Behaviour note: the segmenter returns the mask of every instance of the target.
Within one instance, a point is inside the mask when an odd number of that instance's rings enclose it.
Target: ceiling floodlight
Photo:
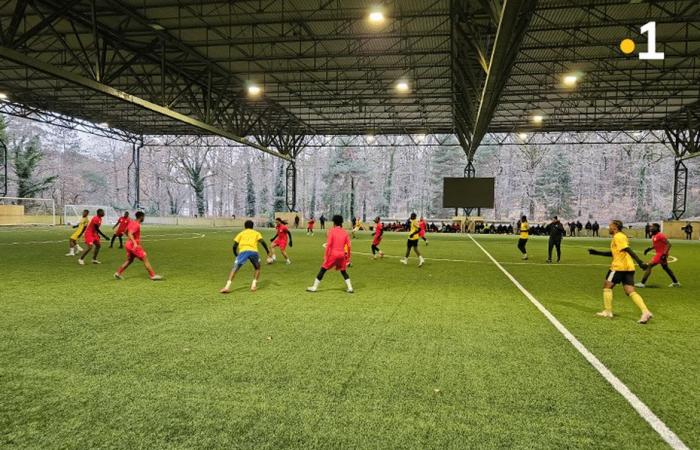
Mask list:
[[[407,81],[402,80],[397,82],[396,86],[396,90],[400,93],[405,93],[409,92],[410,88],[410,87]]]
[[[248,94],[253,97],[259,96],[262,92],[262,88],[259,86],[255,84],[250,84],[247,89]]]

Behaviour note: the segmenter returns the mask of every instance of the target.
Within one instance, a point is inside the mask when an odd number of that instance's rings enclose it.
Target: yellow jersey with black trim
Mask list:
[[[81,217],[81,218],[74,232],[71,236],[72,241],[73,240],[77,240],[83,232],[87,226],[89,222],[89,217]]]
[[[245,229],[236,235],[234,239],[235,242],[238,243],[238,249],[239,253],[243,252],[248,251],[258,252],[258,242],[264,239],[259,232],[252,229]]]
[[[618,232],[613,235],[611,243],[612,261],[610,268],[613,271],[634,271],[635,269],[634,262],[631,256],[627,252],[623,251],[629,247],[629,241],[627,236],[623,232]]]
[[[417,219],[410,221],[409,240],[418,240],[419,238],[419,230],[420,232],[418,221]]]
[[[528,222],[522,222],[520,225],[520,239],[528,239],[529,237],[529,227]]]

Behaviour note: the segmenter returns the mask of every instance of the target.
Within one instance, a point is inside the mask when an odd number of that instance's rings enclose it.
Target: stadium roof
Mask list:
[[[233,138],[255,136],[262,146],[281,147],[281,136],[351,134],[456,133],[468,154],[474,151],[486,132],[662,129],[666,127],[688,128],[690,110],[697,118],[700,98],[700,3],[696,0],[399,0],[388,2],[351,0],[0,0],[0,92],[6,92],[12,102],[102,124],[136,134],[210,134]],[[638,53],[647,47],[640,29],[648,20],[656,20],[657,50],[665,53],[664,60],[639,60]],[[620,42],[627,37],[637,42],[637,51],[627,56],[620,51]],[[562,84],[564,75],[577,73],[573,88]],[[251,82],[263,89],[257,98],[247,94]],[[386,20],[368,21],[369,12],[382,12]],[[396,84],[405,80],[409,92],[398,92]]]

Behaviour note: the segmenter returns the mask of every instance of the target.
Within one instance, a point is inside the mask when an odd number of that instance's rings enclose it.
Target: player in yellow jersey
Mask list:
[[[230,288],[233,280],[240,268],[249,260],[255,269],[254,278],[251,287],[251,291],[256,291],[261,269],[260,260],[258,250],[258,244],[262,245],[266,252],[268,257],[272,256],[261,234],[257,231],[253,229],[254,224],[252,220],[247,220],[244,225],[244,230],[237,234],[234,239],[233,252],[236,257],[233,268],[230,273],[225,287],[220,290],[220,293],[227,294],[231,292]]]
[[[420,227],[418,222],[416,213],[412,213],[408,222],[409,234],[407,242],[407,248],[405,257],[400,260],[401,263],[406,264],[408,263],[408,258],[412,248],[419,259],[419,263],[418,266],[421,267],[425,261],[423,257],[420,253],[418,247],[418,242],[420,238]]]
[[[85,231],[89,222],[88,215],[89,217],[89,210],[85,209],[82,213],[82,216],[78,224],[74,225],[73,227],[75,230],[69,239],[69,252],[64,256],[75,256],[77,251],[79,253],[83,251],[83,248],[78,245],[78,240],[82,235]]]
[[[523,215],[519,223],[519,233],[518,248],[522,254],[522,259],[527,261],[528,257],[526,247],[529,237],[529,225],[527,221],[527,216]]]
[[[593,249],[589,249],[590,255],[607,256],[612,258],[612,263],[606,277],[603,288],[604,310],[596,314],[600,317],[612,318],[613,286],[621,283],[626,294],[641,311],[642,315],[638,323],[646,324],[653,316],[645,304],[641,296],[635,291],[634,282],[635,262],[644,270],[647,266],[635,253],[629,246],[629,241],[626,235],[622,232],[623,228],[622,222],[614,219],[609,225],[609,232],[612,237],[610,251],[600,251]]]

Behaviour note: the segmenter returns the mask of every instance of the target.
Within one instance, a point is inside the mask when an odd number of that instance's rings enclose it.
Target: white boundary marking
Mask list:
[[[592,263],[588,264],[584,263],[547,263],[525,262],[503,262],[504,265],[526,265],[533,266],[531,265],[546,266],[565,266],[588,267],[598,266],[609,267],[609,264],[602,264]],[[482,260],[470,260],[458,259],[436,258],[423,257],[427,261],[455,262],[481,264],[485,262]],[[373,256],[371,253],[359,252],[352,251],[353,255]],[[668,264],[677,262],[677,257],[669,256]],[[400,256],[383,254],[385,258],[403,258]]]
[[[645,404],[618,378],[591,352],[551,313],[528,291],[480,244],[470,235],[470,238],[496,266],[530,301],[578,351],[612,386],[661,437],[671,447],[676,450],[690,450],[680,438]]]
[[[192,233],[164,234],[146,235],[145,242],[165,241],[176,240],[185,240],[200,239],[204,238],[207,234],[201,233],[190,232]],[[49,244],[64,243],[68,240],[66,239],[61,240],[41,241],[20,241],[5,243],[0,243],[0,245],[7,246],[12,246],[28,244]],[[162,237],[164,236],[180,236],[180,237],[169,238],[161,239],[150,239],[150,237]],[[188,237],[182,237],[182,236],[193,235]]]

